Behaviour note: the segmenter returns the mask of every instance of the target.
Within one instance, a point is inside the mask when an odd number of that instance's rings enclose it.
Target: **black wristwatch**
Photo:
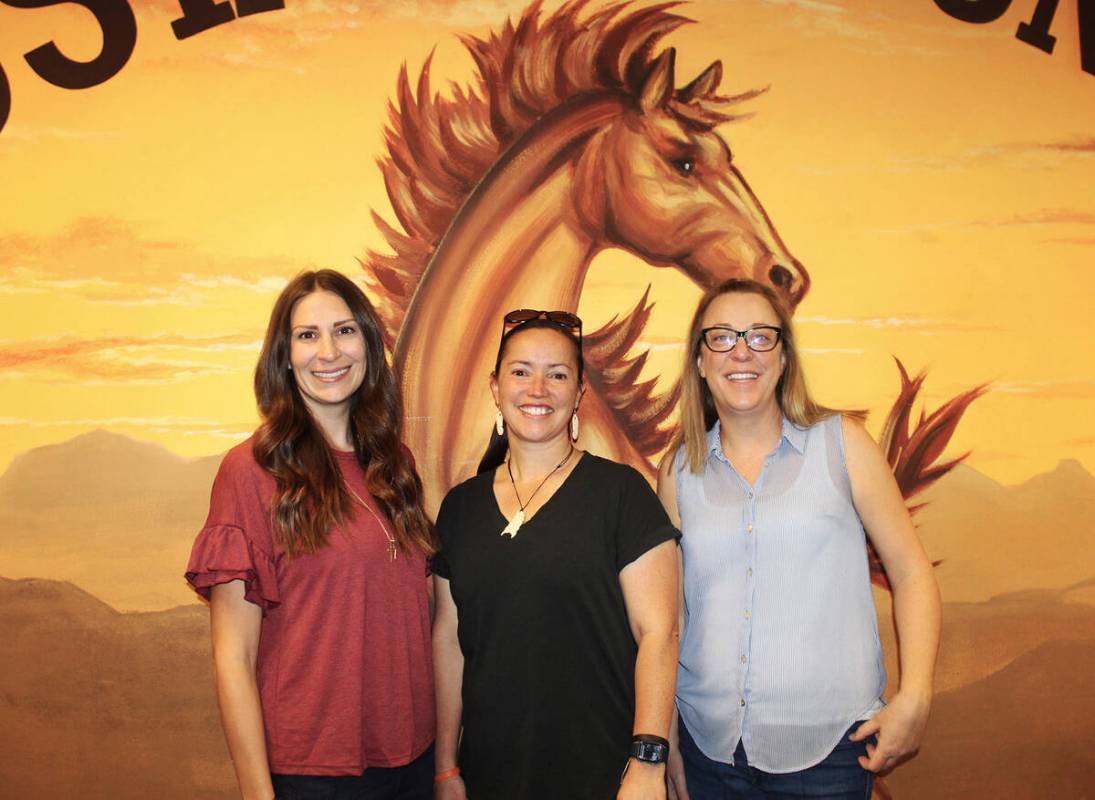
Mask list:
[[[646,734],[636,734],[633,738],[630,748],[629,755],[634,758],[645,763],[654,764],[664,763],[668,760],[669,750],[669,742],[662,737]]]

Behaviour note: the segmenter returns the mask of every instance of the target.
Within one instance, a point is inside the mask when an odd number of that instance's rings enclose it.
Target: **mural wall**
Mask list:
[[[703,286],[733,274],[768,281],[793,303],[814,393],[828,405],[870,408],[869,428],[886,441],[937,570],[946,607],[935,708],[922,753],[886,778],[879,791],[895,798],[1086,797],[1095,783],[1095,690],[1081,665],[1095,663],[1095,346],[1090,331],[1095,219],[1095,4],[1092,0],[703,0],[672,6],[472,0],[234,0],[0,0],[0,642],[0,795],[17,797],[232,798],[235,788],[213,701],[206,613],[180,577],[221,454],[256,426],[250,377],[272,299],[298,269],[331,266],[358,279],[382,309],[409,406],[408,438],[434,502],[476,462],[492,422],[485,382],[505,309],[574,308],[586,322],[591,387],[583,406],[583,446],[648,470],[668,442],[685,324]],[[896,642],[883,624],[889,670],[896,677]],[[880,586],[877,605],[888,620],[889,596]],[[884,425],[895,406],[908,422]]]

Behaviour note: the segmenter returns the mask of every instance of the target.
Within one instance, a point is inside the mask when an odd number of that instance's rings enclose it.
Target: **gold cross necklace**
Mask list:
[[[344,479],[344,484],[346,488],[355,500],[369,512],[378,522],[387,540],[387,550],[389,557],[389,561],[395,561],[397,557],[397,543],[395,539],[389,531],[383,520],[370,505],[365,502],[348,483]]]

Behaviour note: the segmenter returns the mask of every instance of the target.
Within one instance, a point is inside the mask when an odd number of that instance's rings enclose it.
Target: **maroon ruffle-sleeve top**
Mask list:
[[[279,774],[330,775],[360,774],[368,767],[403,766],[422,754],[434,739],[434,705],[426,556],[401,552],[391,561],[385,534],[375,516],[355,503],[353,516],[329,535],[327,545],[314,554],[290,559],[272,534],[269,511],[276,481],[254,461],[250,438],[228,452],[214,481],[208,518],[194,544],[185,578],[207,600],[213,585],[240,579],[246,583],[245,598],[264,610],[256,667],[271,772]],[[333,452],[347,484],[383,518],[382,512],[365,487],[364,474],[353,453]]]

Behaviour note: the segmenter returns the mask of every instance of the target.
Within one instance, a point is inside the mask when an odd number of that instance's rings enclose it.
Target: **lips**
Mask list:
[[[313,370],[311,373],[314,377],[321,381],[328,382],[333,382],[340,379],[349,372],[350,368],[351,367],[347,366],[336,370],[324,371],[317,371]]]
[[[725,377],[732,382],[742,382],[755,380],[759,378],[759,374],[755,372],[733,372],[726,375]]]
[[[532,405],[522,405],[518,407],[521,412],[527,415],[536,417],[548,415],[554,413],[554,409],[550,406]]]

